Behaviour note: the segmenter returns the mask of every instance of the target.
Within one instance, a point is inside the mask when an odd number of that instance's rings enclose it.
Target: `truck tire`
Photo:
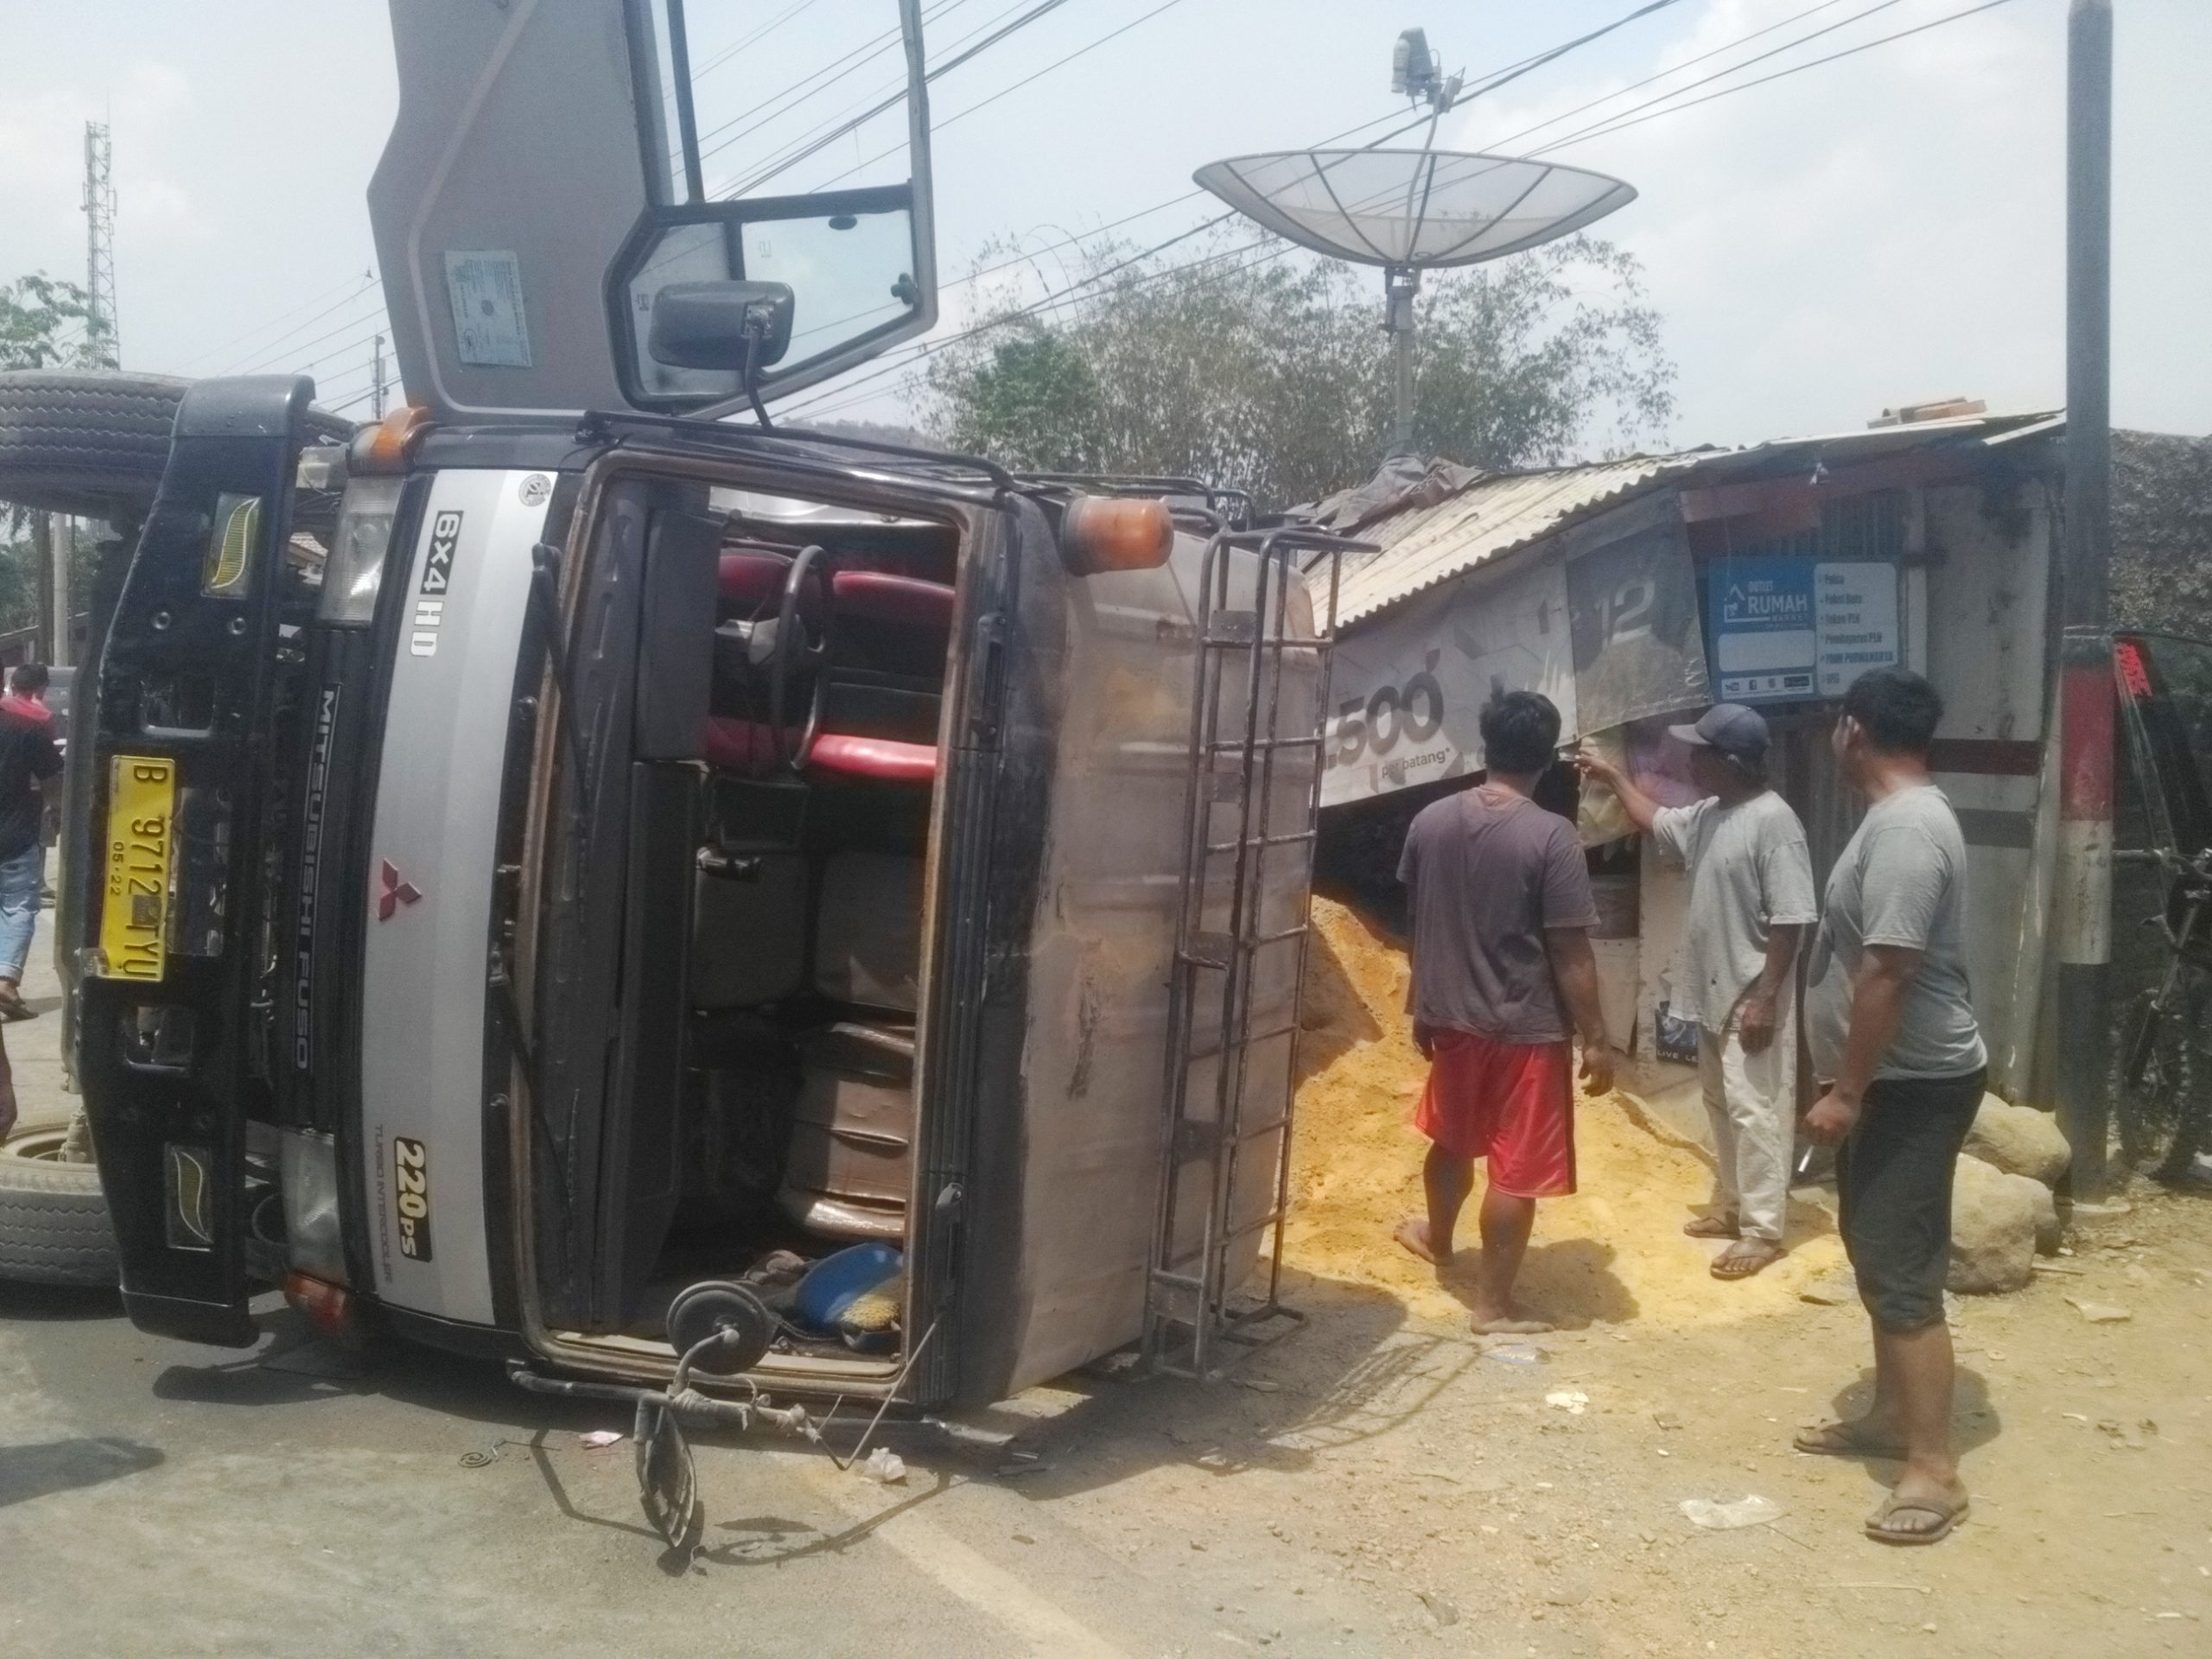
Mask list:
[[[43,1125],[16,1135],[0,1147],[0,1279],[56,1285],[113,1287],[118,1281],[118,1265],[108,1211],[95,1164],[59,1162],[57,1155],[67,1133],[66,1125]]]
[[[167,462],[175,412],[188,382],[183,378],[107,371],[30,370],[0,373],[0,500],[41,511],[130,522],[140,518],[154,497]]]

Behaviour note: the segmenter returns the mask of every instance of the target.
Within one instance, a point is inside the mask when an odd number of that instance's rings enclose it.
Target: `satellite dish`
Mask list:
[[[1260,154],[1216,162],[1197,170],[1194,181],[1261,225],[1293,242],[1332,257],[1387,267],[1440,268],[1476,264],[1526,250],[1580,229],[1636,199],[1634,187],[1606,175],[1536,160],[1487,155],[1401,149],[1324,149]]]
[[[1423,270],[1472,264],[1517,253],[1582,228],[1636,199],[1634,188],[1608,175],[1528,158],[1421,149],[1338,149],[1256,154],[1209,163],[1194,175],[1195,182],[1258,224],[1290,241],[1325,255],[1385,269],[1386,329],[1393,337],[1396,382],[1393,454],[1409,450],[1412,434],[1413,303]],[[1409,92],[1421,93],[1433,84],[1435,60],[1416,30],[1401,38],[1394,73]]]

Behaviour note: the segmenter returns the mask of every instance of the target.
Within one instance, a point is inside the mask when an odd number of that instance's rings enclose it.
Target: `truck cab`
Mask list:
[[[1262,1262],[1271,1314],[1287,1153],[1335,538],[1295,526],[1262,527],[1199,483],[1019,477],[989,461],[773,424],[774,404],[928,328],[937,316],[918,5],[897,4],[914,165],[906,182],[805,196],[712,199],[702,186],[681,0],[549,0],[511,9],[394,0],[403,107],[370,195],[409,407],[334,442],[303,377],[201,382],[190,388],[97,666],[75,837],[76,1056],[134,1321],[194,1342],[256,1342],[255,1294],[274,1284],[328,1329],[368,1326],[511,1363],[521,1376],[658,1388],[741,1324],[709,1371],[791,1395],[879,1396],[917,1407],[989,1401],[1143,1338],[1205,1349],[1243,1318],[1232,1296]],[[808,1289],[843,1275],[862,1288],[830,1314]]]

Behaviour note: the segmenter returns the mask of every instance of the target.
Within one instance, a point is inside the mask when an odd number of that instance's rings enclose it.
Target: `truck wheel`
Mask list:
[[[153,499],[167,461],[175,414],[188,380],[171,377],[86,370],[31,370],[0,373],[0,500],[41,511],[130,522],[140,518]]]
[[[60,1162],[67,1125],[51,1123],[22,1132],[0,1147],[0,1279],[60,1285],[112,1287],[118,1282],[118,1268],[111,1227],[95,1164]]]

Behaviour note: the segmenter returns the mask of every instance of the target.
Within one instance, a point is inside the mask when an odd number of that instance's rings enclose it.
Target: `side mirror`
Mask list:
[[[912,186],[901,185],[796,196],[668,205],[648,209],[615,257],[607,287],[617,376],[624,398],[632,407],[713,416],[810,384],[878,354],[887,345],[925,330],[936,318],[931,257]],[[746,312],[776,310],[775,327],[748,372],[741,330]]]
[[[779,362],[789,348],[795,298],[789,285],[773,282],[720,281],[679,283],[659,289],[653,296],[647,350],[654,361],[674,367],[756,372]]]

